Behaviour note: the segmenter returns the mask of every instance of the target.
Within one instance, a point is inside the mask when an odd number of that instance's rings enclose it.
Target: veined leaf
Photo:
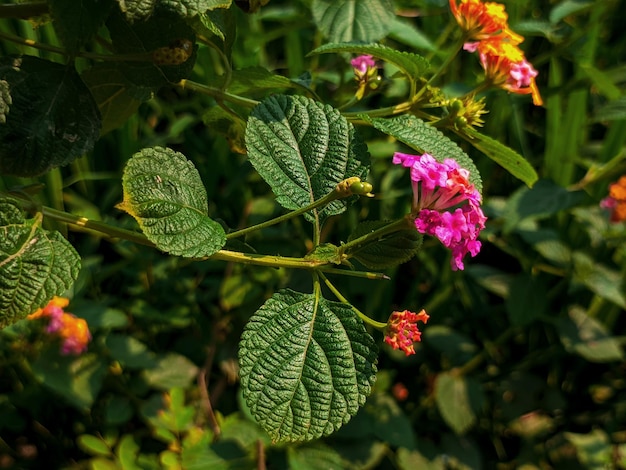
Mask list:
[[[379,40],[386,36],[395,17],[393,2],[389,0],[345,0],[341,1],[329,0],[314,0],[311,7],[315,23],[330,42],[336,42],[359,41],[370,42]]]
[[[0,172],[21,176],[34,176],[45,172],[54,167],[65,165],[91,150],[99,136],[100,118],[96,104],[87,88],[73,68],[30,56],[9,56],[0,58],[0,80],[5,80],[10,90],[12,103],[10,111],[6,116],[6,124],[0,126]]]
[[[479,173],[471,158],[455,143],[438,130],[415,116],[405,115],[399,117],[389,118],[367,118],[375,128],[397,139],[417,151],[428,153],[440,162],[448,158],[456,160],[459,165],[470,172],[469,180],[478,191],[482,192],[482,181]]]
[[[245,139],[250,161],[260,175],[271,187],[281,205],[292,210],[304,207],[333,191],[336,185],[346,178],[356,176],[364,180],[369,166],[369,157],[366,146],[354,128],[336,109],[301,96],[274,95],[253,109],[246,130]],[[349,203],[358,197],[354,197],[334,201],[318,211],[320,219],[343,212]],[[314,216],[306,214],[308,220],[313,220]]]
[[[366,244],[357,246],[351,249],[346,250],[346,254],[355,258],[369,269],[384,269],[401,264],[411,259],[419,250],[422,244],[423,236],[415,229],[408,229],[394,232],[370,241]],[[358,225],[355,230],[348,238],[349,242],[367,234],[388,224],[388,222],[382,221],[367,221]]]
[[[166,148],[157,147],[142,150],[134,155],[128,162],[123,174],[124,201],[117,207],[127,212],[136,219],[147,238],[163,251],[176,255],[187,257],[203,257],[211,255],[223,247],[226,241],[224,230],[219,224],[208,217],[208,204],[206,192],[196,168],[182,154]]]
[[[383,60],[396,66],[412,79],[422,76],[429,70],[430,64],[428,60],[417,54],[400,51],[380,44],[337,43],[330,43],[317,48],[309,54],[336,53],[366,54]]]
[[[62,295],[76,281],[80,268],[80,258],[70,243],[57,232],[52,232],[42,229],[38,220],[34,219],[25,220],[18,206],[11,199],[0,199],[0,329],[24,318],[38,308],[43,307],[54,295]]]
[[[307,441],[330,434],[349,420],[364,403],[375,380],[377,348],[362,322],[349,307],[341,303],[328,301],[315,295],[286,290],[275,294],[252,316],[243,333],[239,353],[241,384],[244,397],[254,417],[274,441]]]
[[[10,111],[10,107],[12,104],[12,100],[10,92],[10,86],[6,80],[0,80],[0,124],[5,124],[7,115]]]
[[[148,19],[154,12],[157,6],[161,9],[175,12],[178,16],[186,18],[191,18],[210,10],[218,8],[228,8],[231,4],[231,0],[116,0],[119,4],[121,10],[129,22],[142,21]]]
[[[467,127],[463,129],[463,137],[472,145],[497,163],[514,176],[519,179],[531,188],[538,179],[537,173],[527,160],[512,149],[493,139],[476,131],[473,128]]]

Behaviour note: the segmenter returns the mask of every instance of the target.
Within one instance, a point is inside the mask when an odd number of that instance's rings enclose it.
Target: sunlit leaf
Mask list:
[[[72,285],[78,276],[81,264],[79,255],[68,241],[59,233],[42,229],[37,219],[25,219],[16,203],[9,199],[0,199],[0,329],[26,317],[38,308],[45,306],[52,297],[64,294]]]
[[[243,333],[239,353],[241,383],[243,394],[253,416],[275,441],[307,441],[330,434],[349,420],[365,402],[375,379],[377,349],[373,339],[365,329],[363,324],[348,305],[329,301],[314,295],[287,290],[275,294],[252,316]]]
[[[142,150],[134,155],[128,162],[123,175],[124,200],[118,207],[132,215],[138,222],[147,238],[163,251],[176,255],[187,257],[202,257],[209,256],[223,247],[226,241],[224,229],[219,224],[208,217],[208,204],[206,192],[198,172],[191,162],[183,155],[170,149],[156,147]]]
[[[437,406],[444,420],[456,434],[462,434],[468,431],[475,423],[477,418],[476,414],[482,405],[484,397],[479,383],[474,379],[470,377],[458,376],[448,372],[443,372],[438,375],[435,382],[435,398]]]
[[[287,209],[296,209],[304,207],[332,192],[337,184],[347,178],[356,176],[364,180],[368,170],[369,158],[366,146],[352,125],[334,108],[301,96],[276,95],[267,99],[253,109],[246,130],[246,145],[251,163],[276,194],[276,200]],[[321,219],[344,212],[348,203],[358,197],[354,197],[334,201],[322,209],[314,211]],[[309,213],[306,218],[313,220],[316,216]]]

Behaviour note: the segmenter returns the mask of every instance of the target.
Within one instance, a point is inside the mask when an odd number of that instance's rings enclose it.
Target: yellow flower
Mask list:
[[[476,40],[481,40],[496,36],[507,37],[510,42],[517,44],[523,42],[523,37],[510,30],[508,24],[508,16],[503,5],[498,3],[490,2],[484,3],[479,0],[461,0],[457,6],[457,0],[449,0],[451,10],[457,22],[461,28],[466,34],[469,41]]]

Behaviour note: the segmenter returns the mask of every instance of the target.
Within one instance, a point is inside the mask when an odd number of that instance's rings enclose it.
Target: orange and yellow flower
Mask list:
[[[609,196],[601,201],[600,206],[610,210],[610,220],[615,223],[623,221],[626,221],[626,175],[622,175],[618,181],[609,186]]]
[[[68,354],[79,355],[85,351],[91,338],[87,323],[84,319],[78,318],[72,314],[62,310],[70,304],[68,299],[55,296],[44,308],[38,309],[27,317],[32,320],[42,318],[48,318],[49,322],[45,332],[58,336],[62,341],[61,350],[62,354]]]
[[[395,349],[401,350],[408,356],[415,353],[414,342],[421,342],[421,333],[417,326],[417,322],[420,321],[426,324],[430,316],[423,309],[417,314],[408,310],[402,311],[394,311],[391,315],[388,321],[385,333],[385,342]]]
[[[456,0],[449,0],[451,10],[457,22],[461,28],[466,34],[468,41],[488,39],[497,35],[508,38],[510,42],[517,44],[523,42],[523,37],[511,31],[508,25],[508,17],[504,5],[493,2],[488,2],[484,3],[479,0],[461,0],[459,5]]]

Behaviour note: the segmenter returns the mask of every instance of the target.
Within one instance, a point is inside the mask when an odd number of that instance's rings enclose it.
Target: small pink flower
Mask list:
[[[410,168],[413,192],[412,212],[415,216],[415,226],[420,233],[437,237],[441,243],[452,251],[451,265],[453,270],[464,269],[463,258],[468,252],[475,257],[480,250],[481,244],[477,239],[480,232],[485,226],[486,219],[480,206],[482,196],[469,181],[469,172],[459,166],[455,160],[449,159],[439,162],[427,153],[420,156],[398,153],[394,153],[393,162]]]
[[[426,324],[430,316],[423,310],[416,314],[408,310],[401,311],[394,311],[391,315],[388,321],[384,341],[393,348],[404,351],[406,356],[415,354],[414,343],[421,341],[421,333],[417,326],[417,322],[420,321]]]
[[[358,79],[361,79],[367,76],[371,69],[377,70],[375,61],[371,55],[361,55],[351,60],[351,64],[354,69],[354,72]]]

